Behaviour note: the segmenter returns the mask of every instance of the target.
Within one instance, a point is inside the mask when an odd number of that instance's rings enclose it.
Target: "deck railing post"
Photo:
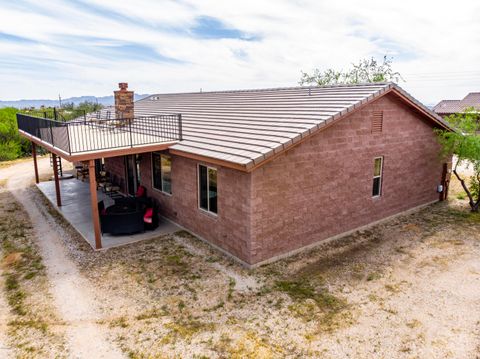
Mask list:
[[[133,147],[133,142],[132,132],[131,121],[132,123],[133,119],[127,119],[129,125],[130,141],[131,147]]]
[[[178,114],[178,122],[179,136],[179,140],[182,140],[183,139],[182,126],[182,115],[180,114]]]
[[[69,125],[68,123],[65,125],[67,134],[67,139],[68,153],[71,154],[70,136],[69,131]]]
[[[52,122],[50,121],[48,121],[50,129],[51,141],[53,147],[55,147],[53,133],[52,126]]]

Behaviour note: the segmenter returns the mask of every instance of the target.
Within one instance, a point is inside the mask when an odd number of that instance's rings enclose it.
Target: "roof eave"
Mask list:
[[[416,109],[428,118],[441,127],[446,130],[454,131],[453,127],[452,127],[442,118],[436,113],[428,108],[405,91],[398,86],[399,85],[391,84],[393,85],[390,91],[394,92],[398,96],[403,100]]]

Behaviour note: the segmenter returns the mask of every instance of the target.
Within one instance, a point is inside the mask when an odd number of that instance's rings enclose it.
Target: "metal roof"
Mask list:
[[[448,126],[441,118],[416,100],[395,84],[391,83],[375,83],[371,84],[279,88],[250,90],[184,93],[156,94],[135,102],[135,116],[147,116],[156,114],[177,113],[182,114],[183,140],[169,148],[190,157],[205,157],[223,162],[227,162],[248,170],[279,153],[333,121],[388,92],[394,90],[412,105],[420,109],[424,114],[444,127]]]
[[[328,123],[385,93],[394,88],[424,110],[441,122],[437,116],[393,83],[375,83],[374,84],[281,88],[254,90],[186,93],[176,94],[156,94],[135,102],[135,116],[149,115],[159,113],[181,113],[183,126],[183,140],[170,148],[187,153],[235,163],[249,168],[258,164],[321,128]]]

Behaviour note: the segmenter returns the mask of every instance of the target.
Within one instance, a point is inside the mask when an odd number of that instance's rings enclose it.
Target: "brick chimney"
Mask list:
[[[115,110],[116,118],[133,119],[134,115],[134,91],[127,91],[128,83],[119,83],[120,90],[114,91],[115,105]]]

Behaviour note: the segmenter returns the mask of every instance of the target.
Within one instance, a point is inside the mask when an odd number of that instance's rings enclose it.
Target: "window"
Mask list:
[[[383,160],[383,157],[379,157],[374,159],[374,168],[373,185],[372,197],[377,197],[381,195],[382,185]]]
[[[172,194],[171,185],[171,157],[167,155],[163,154],[156,153],[152,153],[152,186],[156,189],[168,194]]]
[[[198,173],[199,183],[199,206],[201,209],[217,214],[217,169],[209,167],[203,165],[199,165],[198,167],[199,175]]]

